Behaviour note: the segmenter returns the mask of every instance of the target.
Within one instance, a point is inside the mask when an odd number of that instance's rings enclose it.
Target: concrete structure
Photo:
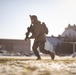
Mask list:
[[[76,25],[71,26],[70,23],[66,29],[65,27],[65,31],[61,34],[63,35],[60,35],[64,37],[67,36],[72,39],[75,39],[76,37]]]
[[[73,43],[70,43],[70,42],[76,42],[76,25],[75,24],[73,26],[71,26],[70,23],[67,28],[65,28],[65,31],[62,33],[63,34],[57,37],[51,36],[51,37],[47,37],[47,41],[46,40],[45,47],[48,50],[54,51],[57,47],[56,47],[60,43],[60,46],[58,47],[58,52],[60,52],[60,54],[63,54],[64,53],[64,54],[71,54],[71,53],[74,53],[76,51],[76,44],[74,46]],[[67,43],[66,43],[67,42]],[[60,47],[60,48],[59,48]]]
[[[19,40],[13,39],[0,39],[0,50],[7,50],[9,52],[15,52],[28,53],[30,52],[30,41]]]
[[[52,51],[55,51],[55,49],[58,43],[61,43],[64,39],[64,38],[52,37],[48,37],[46,38],[45,49]]]

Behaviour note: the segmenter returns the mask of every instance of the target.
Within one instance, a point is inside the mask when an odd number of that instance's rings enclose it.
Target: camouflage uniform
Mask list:
[[[33,35],[29,38],[35,38],[34,43],[32,48],[34,52],[34,53],[37,57],[37,59],[41,59],[41,58],[37,49],[39,47],[40,52],[47,54],[50,54],[53,60],[54,58],[54,53],[53,53],[48,50],[44,49],[46,40],[46,37],[43,29],[41,25],[41,22],[37,20],[35,20],[35,22],[33,24],[33,34],[32,32]],[[33,16],[33,20],[34,18],[36,16]]]

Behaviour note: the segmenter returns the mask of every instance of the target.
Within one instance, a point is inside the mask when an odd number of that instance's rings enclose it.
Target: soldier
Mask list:
[[[55,54],[56,53],[51,52],[48,50],[44,49],[46,40],[46,37],[42,26],[40,21],[38,19],[36,15],[31,15],[33,16],[30,15],[31,22],[33,26],[32,25],[33,31],[32,35],[33,34],[30,38],[29,36],[29,39],[35,38],[34,39],[33,47],[32,48],[34,53],[37,57],[37,60],[41,60],[41,58],[37,49],[39,47],[40,52],[44,53],[45,54],[49,54],[50,55],[52,60],[54,60]]]

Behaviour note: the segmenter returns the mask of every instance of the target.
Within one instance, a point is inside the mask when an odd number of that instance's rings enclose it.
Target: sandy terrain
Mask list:
[[[8,57],[4,56],[0,56],[0,75],[76,75],[76,58],[69,57],[65,56],[67,57],[56,57],[55,60],[51,60],[50,57],[46,56],[47,57],[42,57],[42,60],[36,60],[35,61],[36,57],[12,57],[6,56]]]

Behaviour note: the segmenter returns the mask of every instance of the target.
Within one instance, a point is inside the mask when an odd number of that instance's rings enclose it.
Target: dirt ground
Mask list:
[[[11,56],[0,56],[0,75],[76,75],[76,58],[73,58],[69,56],[61,57],[56,56],[55,60],[51,60],[51,58],[47,56],[43,56],[42,59],[43,60],[36,60],[35,61],[36,57],[24,57],[26,56],[22,57],[20,57],[16,56],[18,57],[13,56],[9,57]]]

